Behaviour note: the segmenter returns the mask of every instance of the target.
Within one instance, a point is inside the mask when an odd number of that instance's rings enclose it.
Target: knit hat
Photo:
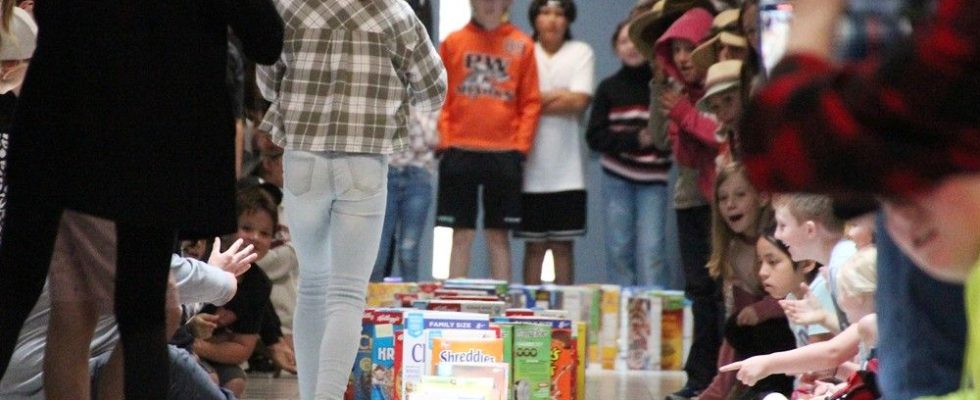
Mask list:
[[[716,11],[710,0],[660,0],[653,5],[650,10],[639,15],[630,23],[629,36],[637,50],[649,60],[654,57],[654,46],[658,39],[666,32],[669,27],[688,11],[695,8],[703,8],[713,15]]]
[[[707,101],[710,97],[737,87],[740,85],[740,74],[742,66],[742,62],[738,60],[728,60],[716,63],[708,69],[705,86],[706,92],[704,96],[698,101],[697,106],[702,109],[707,109]]]
[[[11,60],[23,60],[31,58],[36,46],[36,39],[38,28],[32,17],[24,10],[14,6],[12,17],[10,21],[9,32],[0,32],[0,60],[4,61]]]

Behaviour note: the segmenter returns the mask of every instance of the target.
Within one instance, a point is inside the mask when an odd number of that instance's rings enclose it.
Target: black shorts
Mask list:
[[[515,237],[534,241],[539,240],[569,240],[576,237],[584,236],[586,229],[587,192],[583,190],[568,191],[547,193],[524,193],[522,199],[522,221],[521,226],[515,233]]]
[[[482,201],[484,213],[483,226],[490,229],[516,229],[521,223],[521,189],[523,176],[522,157],[518,151],[502,152],[479,152],[451,148],[443,154],[439,166],[439,174],[436,225],[457,228],[475,228],[479,209],[478,202],[482,187]]]

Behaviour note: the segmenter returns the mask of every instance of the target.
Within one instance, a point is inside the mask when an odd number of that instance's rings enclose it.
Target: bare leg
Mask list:
[[[44,386],[48,400],[90,398],[89,347],[98,318],[95,304],[91,302],[53,302],[44,360]]]
[[[574,262],[573,241],[549,241],[548,245],[552,251],[554,260],[555,276],[555,284],[564,285],[571,285],[574,281]]]
[[[484,233],[486,236],[487,245],[490,255],[491,273],[492,279],[511,281],[511,255],[508,231],[504,229],[485,229]]]
[[[541,284],[542,263],[548,246],[548,242],[536,242],[528,241],[525,245],[525,253],[523,269],[523,283],[529,285],[537,285]]]
[[[475,229],[463,229],[457,228],[453,230],[452,248],[450,258],[450,278],[466,277],[469,269],[472,243],[475,237]]]

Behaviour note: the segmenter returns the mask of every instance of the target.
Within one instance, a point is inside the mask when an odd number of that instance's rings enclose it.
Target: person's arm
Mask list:
[[[567,67],[573,71],[570,87],[541,93],[542,115],[567,115],[580,116],[588,106],[593,94],[595,57],[593,51],[583,43],[581,56],[577,59],[575,64]],[[570,132],[577,135],[579,132]]]
[[[653,146],[660,151],[669,153],[672,149],[668,131],[668,118],[660,111],[659,104],[660,95],[666,88],[667,83],[662,81],[658,80],[656,72],[654,77],[650,83],[651,94],[650,109],[650,114],[647,129],[652,138]]]
[[[766,321],[772,319],[780,318],[785,316],[785,314],[777,299],[767,295],[763,299],[748,306],[753,309],[758,317],[759,322]]]
[[[275,281],[281,279],[298,270],[298,262],[294,248],[290,243],[286,243],[272,249],[261,259],[255,262],[266,274],[270,280]]]
[[[241,40],[244,53],[250,59],[259,64],[268,65],[276,62],[279,58],[283,48],[284,38],[284,24],[271,0],[222,0],[227,11],[230,25],[235,33]]]
[[[607,96],[608,86],[600,85],[592,105],[591,113],[586,130],[586,142],[592,150],[604,153],[615,153],[639,150],[644,147],[640,142],[640,129],[628,132],[618,130],[613,128],[609,116],[611,109],[610,101]]]
[[[909,170],[910,176],[888,176],[878,157],[900,157],[913,166],[921,160],[925,166],[933,162],[921,158],[921,148],[947,148],[953,151],[977,147],[978,134],[956,134],[980,126],[980,114],[976,107],[980,84],[975,75],[980,65],[980,2],[959,0],[941,0],[932,21],[908,40],[895,46],[885,59],[872,59],[839,67],[829,61],[831,35],[844,0],[802,0],[794,3],[795,14],[785,57],[773,70],[770,82],[747,107],[740,132],[742,148],[753,180],[759,190],[837,193],[847,190],[839,186],[841,171],[863,171],[859,176],[850,178],[854,184],[878,185],[892,191],[902,191],[904,183],[920,178],[916,173],[936,173],[926,167],[920,172]],[[811,168],[796,160],[805,151],[822,153],[809,155]],[[884,138],[902,138],[902,148]]]
[[[761,379],[773,374],[799,374],[811,371],[832,369],[854,357],[857,353],[860,339],[856,326],[852,326],[831,340],[811,344],[792,350],[757,356],[721,367],[718,372],[738,371],[737,379],[747,385],[752,386]]]
[[[180,304],[209,303],[221,306],[231,300],[237,292],[238,283],[235,277],[242,274],[248,270],[253,260],[257,257],[251,245],[241,248],[243,240],[236,240],[225,252],[220,250],[221,243],[220,239],[216,238],[208,264],[191,258],[183,258],[172,254],[171,269],[179,295]]]
[[[230,334],[228,340],[218,341],[195,339],[194,346],[194,352],[201,357],[208,360],[226,364],[239,364],[248,360],[252,353],[259,338],[259,334]]]
[[[412,94],[412,106],[427,112],[439,110],[442,106],[447,94],[447,71],[438,53],[429,38],[422,23],[415,23],[415,33],[417,37],[417,45],[411,50],[409,64],[404,72],[408,78],[409,88]]]
[[[716,119],[712,114],[699,111],[689,100],[685,95],[674,92],[662,92],[661,97],[662,106],[665,102],[664,97],[669,96],[680,96],[671,101],[674,105],[668,108],[667,118],[678,126],[680,134],[688,136],[711,148],[716,149],[720,147],[720,142],[716,134],[718,127],[718,123]]]
[[[445,100],[437,121],[437,130],[440,136],[440,139],[436,147],[437,150],[444,150],[448,148],[449,144],[445,139],[451,128],[451,118],[453,115],[453,111],[454,100],[456,96],[455,92],[452,88],[448,88]],[[450,71],[453,71],[454,54],[453,54],[449,40],[445,40],[440,44],[439,55],[447,69],[447,79]]]
[[[538,74],[533,47],[529,46],[524,54],[516,96],[516,105],[518,109],[518,121],[515,134],[516,138],[515,143],[517,150],[526,156],[530,152],[534,139],[541,110],[541,101]]]
[[[577,93],[562,89],[541,93],[542,104],[541,115],[577,115],[586,109],[591,99],[590,95],[583,93]]]

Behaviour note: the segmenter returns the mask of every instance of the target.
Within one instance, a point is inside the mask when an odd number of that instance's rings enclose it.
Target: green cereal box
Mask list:
[[[552,327],[548,325],[528,324],[517,323],[514,327],[513,351],[514,383],[514,400],[529,400],[533,399],[550,400],[551,396],[550,390],[551,384],[551,349]]]

